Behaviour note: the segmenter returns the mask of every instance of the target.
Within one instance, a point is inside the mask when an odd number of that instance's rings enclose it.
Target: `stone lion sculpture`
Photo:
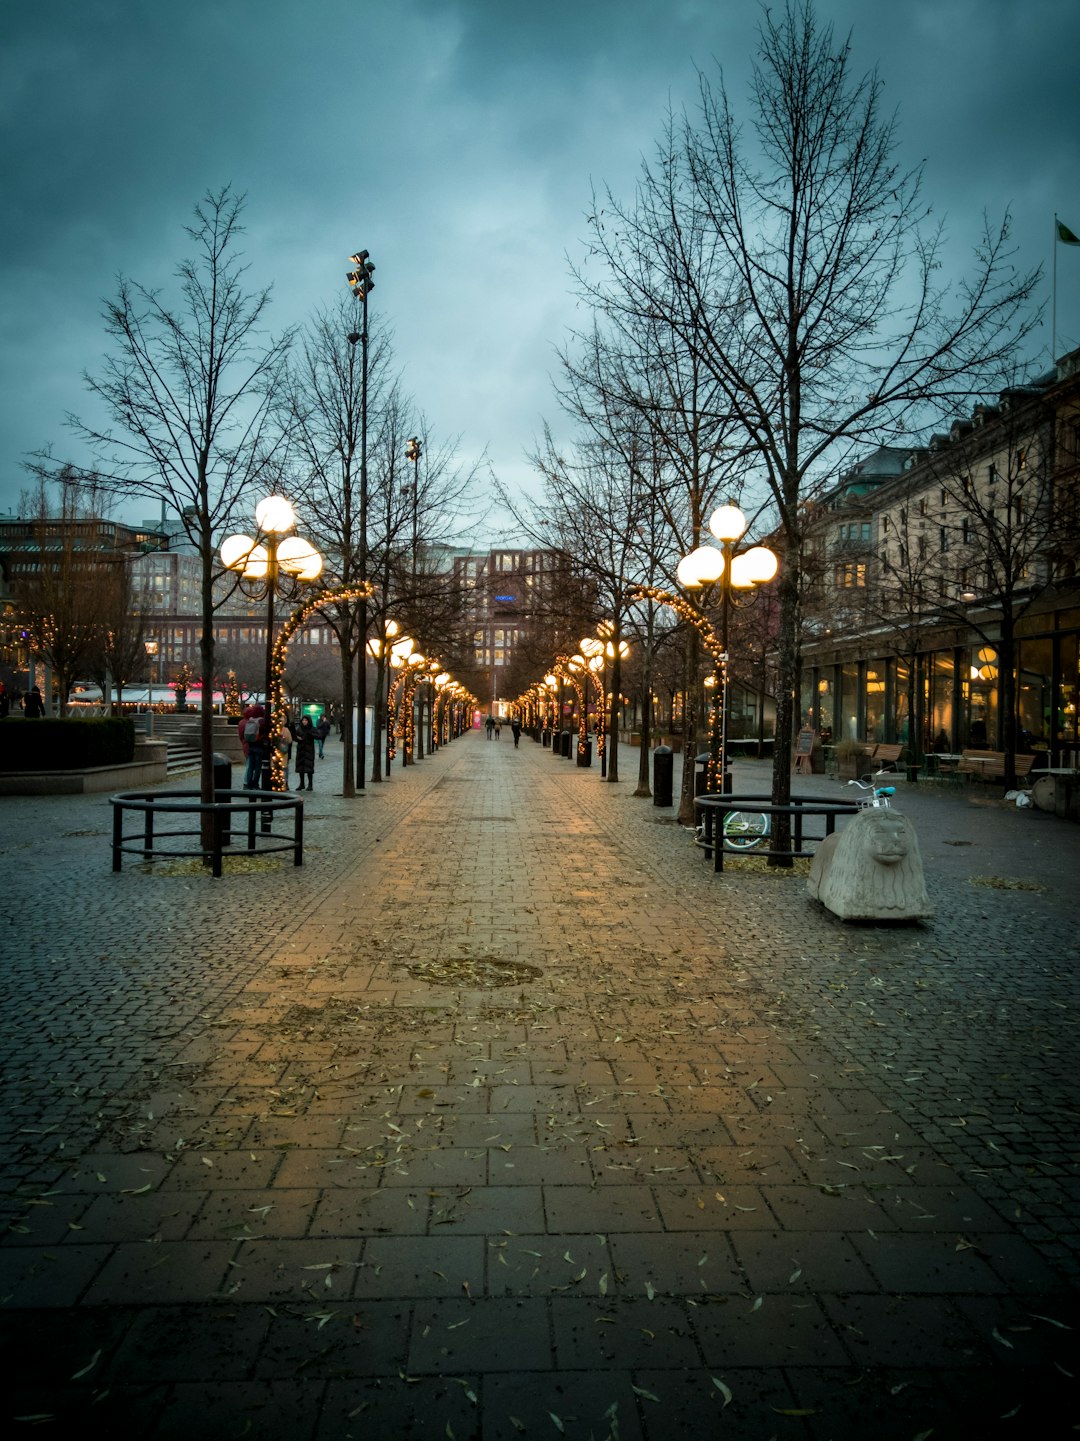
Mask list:
[[[809,894],[843,920],[915,921],[933,916],[933,907],[927,893],[917,836],[909,819],[895,810],[867,809],[856,814],[843,830],[826,837],[813,857],[808,883]]]

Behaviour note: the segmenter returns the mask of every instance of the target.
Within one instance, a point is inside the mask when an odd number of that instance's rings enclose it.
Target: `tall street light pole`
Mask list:
[[[680,561],[677,573],[680,582],[687,590],[717,583],[720,587],[722,668],[719,695],[720,707],[719,756],[710,756],[710,770],[715,774],[717,763],[721,768],[721,790],[726,793],[731,791],[731,778],[727,760],[727,742],[729,711],[729,678],[730,666],[729,637],[730,617],[735,591],[748,591],[775,578],[778,566],[776,554],[764,546],[754,546],[739,552],[735,547],[747,529],[747,520],[738,506],[729,503],[716,508],[709,520],[709,531],[722,544],[719,553],[714,547],[700,546]],[[710,727],[711,749],[716,743],[716,725]]]
[[[276,592],[282,572],[300,582],[314,581],[322,571],[323,557],[308,541],[289,535],[296,525],[295,510],[284,496],[274,495],[262,499],[255,508],[257,536],[253,538],[243,534],[230,535],[221,545],[220,558],[225,568],[239,573],[241,580],[264,584],[267,609],[265,671],[265,714],[267,730],[271,734],[273,680],[274,620]],[[268,754],[263,770],[263,789],[271,789],[271,758]]]
[[[351,345],[361,343],[361,425],[360,448],[360,581],[367,581],[368,546],[367,535],[368,513],[367,438],[369,332],[368,311],[368,297],[374,286],[372,276],[375,268],[367,250],[360,250],[349,257],[355,269],[346,273],[346,279],[361,308],[361,328],[347,337]],[[358,727],[356,784],[358,789],[365,790],[366,705],[367,697],[366,676],[367,600],[359,601],[358,618],[360,633],[357,685]]]

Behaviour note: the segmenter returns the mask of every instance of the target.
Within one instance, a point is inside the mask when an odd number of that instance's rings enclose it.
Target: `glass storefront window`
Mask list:
[[[953,749],[953,710],[955,663],[951,654],[939,652],[930,657],[929,732],[933,751],[950,753]]]
[[[1060,684],[1054,721],[1054,738],[1060,750],[1060,763],[1076,763],[1080,756],[1080,719],[1077,714],[1080,709],[1080,636],[1073,634],[1060,637]]]
[[[859,679],[857,664],[847,664],[842,667],[841,676],[841,690],[839,722],[837,729],[838,738],[859,739],[858,701]]]
[[[865,678],[865,735],[868,740],[878,742],[885,740],[886,662],[882,660],[868,665]]]
[[[1048,748],[1050,744],[1052,692],[1052,637],[1045,637],[1037,640],[1023,640],[1018,647],[1019,656],[1017,698],[1018,735],[1017,740],[1018,749],[1023,752]]]
[[[998,683],[997,652],[993,647],[983,645],[962,653],[967,679],[965,683],[965,712],[962,739],[963,745],[976,749],[997,748],[999,735],[998,718]]]
[[[908,658],[897,659],[895,670],[895,694],[894,733],[896,741],[906,745],[910,741],[909,726],[911,662]]]

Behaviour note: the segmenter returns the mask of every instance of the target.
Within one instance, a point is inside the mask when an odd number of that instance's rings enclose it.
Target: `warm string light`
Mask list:
[[[721,700],[726,688],[727,658],[719,638],[705,616],[694,606],[683,598],[657,587],[642,585],[633,589],[627,596],[629,603],[648,599],[672,609],[696,629],[717,668],[717,685],[709,707],[709,731],[708,760],[706,768],[706,786],[709,794],[721,788],[723,759],[719,752],[722,727]]]
[[[328,604],[373,598],[375,590],[369,581],[327,589],[311,597],[295,609],[285,621],[273,644],[271,663],[271,788],[276,791],[285,789],[285,759],[279,747],[282,727],[285,662],[289,643],[295,634],[315,612]]]

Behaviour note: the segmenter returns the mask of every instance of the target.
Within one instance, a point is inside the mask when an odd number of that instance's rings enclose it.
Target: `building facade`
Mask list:
[[[903,742],[914,758],[933,752],[957,753],[965,747],[1046,752],[1052,766],[1080,760],[1078,705],[1080,698],[1080,486],[1077,463],[1080,428],[1080,352],[1074,352],[1034,383],[1002,391],[995,405],[983,405],[918,451],[882,450],[847,474],[810,516],[807,541],[801,705],[804,719],[826,738]]]

